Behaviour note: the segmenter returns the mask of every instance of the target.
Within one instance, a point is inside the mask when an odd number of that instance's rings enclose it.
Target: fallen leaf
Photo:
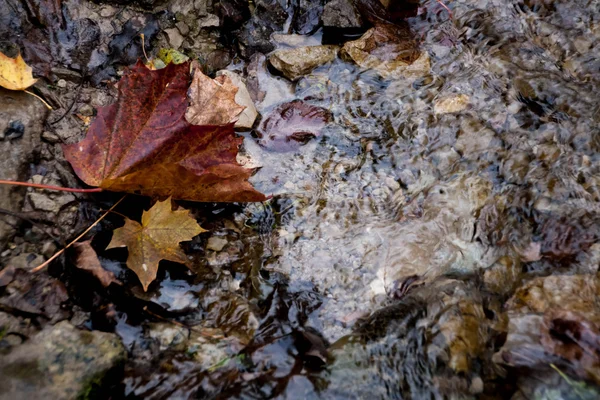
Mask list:
[[[235,102],[235,97],[238,89],[227,75],[223,75],[217,76],[214,80],[203,74],[197,63],[193,63],[194,74],[189,94],[190,100],[190,104],[185,116],[187,121],[195,125],[224,125],[236,121],[236,117],[242,113],[245,107],[240,105]]]
[[[283,152],[294,150],[314,138],[319,136],[322,129],[331,119],[331,113],[327,110],[321,107],[311,105],[299,100],[295,100],[290,102],[282,104],[273,110],[263,121],[257,131],[260,138],[259,143],[270,150]]]
[[[171,63],[176,64],[180,64],[185,62],[189,60],[189,57],[182,53],[174,49],[169,49],[161,48],[156,56],[166,65]]]
[[[79,242],[73,245],[77,252],[77,257],[75,263],[77,268],[91,272],[94,276],[98,278],[103,286],[108,287],[112,282],[118,285],[122,284],[115,276],[112,272],[104,269],[101,264],[96,253],[91,245],[91,240]]]
[[[235,136],[232,123],[220,126],[192,126],[184,118],[188,104],[187,93],[189,64],[170,64],[164,69],[152,71],[139,62],[125,73],[118,86],[119,91],[116,103],[98,109],[97,116],[89,128],[86,138],[79,143],[63,146],[65,156],[77,174],[86,184],[113,191],[120,191],[158,197],[169,197],[196,201],[241,202],[264,201],[266,196],[255,190],[247,180],[253,172],[237,163],[236,156],[243,139]]]
[[[20,54],[14,59],[7,56],[0,52],[0,86],[10,90],[24,90],[36,83],[37,79],[34,79],[32,73],[32,68],[27,65]]]
[[[190,240],[195,236],[205,231],[189,214],[189,210],[172,211],[170,198],[162,202],[157,201],[155,205],[148,210],[143,212],[142,223],[126,219],[124,226],[115,230],[107,249],[126,246],[129,252],[127,260],[127,266],[136,273],[146,292],[151,282],[155,280],[160,260],[168,260],[188,265],[188,260],[179,245],[180,242]]]

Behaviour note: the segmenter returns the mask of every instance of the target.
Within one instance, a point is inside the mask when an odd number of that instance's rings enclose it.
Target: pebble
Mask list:
[[[55,134],[51,132],[47,131],[43,131],[42,134],[42,139],[49,143],[54,144],[60,141],[60,138]]]
[[[57,87],[61,88],[65,88],[67,87],[67,83],[66,80],[62,79],[61,79],[56,83]]]
[[[228,243],[227,239],[215,236],[213,236],[208,239],[206,247],[209,250],[217,251],[221,251],[227,244]]]

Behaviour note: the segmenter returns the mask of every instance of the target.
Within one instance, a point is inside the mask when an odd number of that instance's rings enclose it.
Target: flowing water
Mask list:
[[[214,251],[205,249],[205,239],[196,240],[188,249],[198,260],[194,275],[174,266],[161,274],[154,294],[138,294],[150,312],[162,314],[151,323],[135,318],[120,305],[116,329],[132,353],[122,391],[131,398],[401,398],[593,398],[597,359],[583,366],[569,357],[558,357],[533,339],[522,339],[529,356],[532,362],[511,362],[499,350],[516,342],[512,335],[526,335],[524,304],[517,312],[507,302],[526,282],[552,275],[595,282],[600,256],[600,101],[600,2],[596,0],[451,0],[452,17],[435,1],[423,2],[408,22],[431,66],[410,77],[387,79],[339,58],[292,84],[264,69],[257,72],[267,96],[257,107],[263,113],[285,100],[300,99],[331,110],[334,119],[320,136],[295,151],[271,152],[261,147],[248,132],[243,146],[254,164],[262,167],[252,179],[258,189],[274,195],[270,202],[239,207],[206,207],[198,212],[213,235],[226,240],[228,245]],[[597,321],[598,312],[590,309],[586,321]],[[540,297],[557,295],[547,287]],[[570,296],[561,304],[569,310]],[[245,64],[230,67],[243,72]]]

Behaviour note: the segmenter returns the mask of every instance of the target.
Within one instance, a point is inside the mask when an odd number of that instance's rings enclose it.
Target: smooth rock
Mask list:
[[[444,98],[437,101],[434,105],[434,110],[435,114],[441,114],[456,113],[465,110],[469,104],[469,96],[462,94],[457,94],[459,95]]]
[[[317,67],[335,59],[338,51],[338,46],[324,45],[322,46],[309,46],[286,50],[279,50],[270,55],[269,61],[274,67],[280,71],[289,79],[293,81],[309,73]]]
[[[227,239],[221,237],[215,236],[213,236],[208,239],[206,246],[207,249],[210,250],[217,251],[217,252],[222,250],[227,244],[228,243]]]
[[[14,121],[23,125],[23,135],[18,138],[0,141],[0,151],[3,155],[0,161],[0,175],[3,179],[21,181],[26,181],[28,177],[29,165],[33,160],[34,149],[40,144],[40,138],[48,111],[40,101],[25,93],[0,89],[0,135],[4,133]],[[25,189],[3,185],[0,188],[0,208],[15,212],[20,212],[24,201]],[[0,220],[0,247],[1,249],[15,232],[13,225],[20,222],[12,217],[5,215]]]
[[[324,7],[322,18],[322,22],[325,27],[344,28],[360,28],[363,24],[363,20],[358,11],[353,4],[351,0],[334,0],[327,3]]]
[[[167,35],[170,46],[175,49],[179,49],[183,43],[184,39],[183,37],[177,28],[172,28],[170,29],[165,29],[164,31]]]
[[[25,343],[19,346],[0,360],[0,399],[64,399],[87,398],[100,388],[104,378],[108,372],[125,360],[126,352],[117,335],[110,333],[95,331],[90,332],[76,329],[67,320],[52,326],[48,326]]]
[[[238,87],[238,91],[235,96],[235,102],[240,105],[246,107],[243,112],[239,116],[237,121],[235,124],[235,128],[251,129],[258,114],[256,108],[244,81],[242,77],[232,71],[222,70],[216,73],[219,75],[225,75],[229,77],[234,85]]]
[[[31,192],[27,195],[34,209],[38,210],[43,211],[51,212],[56,214],[60,212],[63,206],[74,201],[75,201],[75,197],[69,193],[65,193],[57,196],[52,199],[49,194],[37,192]]]

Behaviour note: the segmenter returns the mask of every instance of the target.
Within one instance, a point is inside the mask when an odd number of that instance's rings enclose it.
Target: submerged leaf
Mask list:
[[[418,51],[416,42],[408,30],[391,24],[380,24],[368,30],[362,37],[357,40],[347,42],[342,49],[342,55],[352,60],[362,68],[375,70],[379,75],[385,78],[407,78],[423,76],[430,71],[430,62],[427,53]]]
[[[118,285],[122,285],[112,272],[104,269],[101,264],[96,253],[91,245],[91,240],[82,242],[76,243],[72,246],[77,250],[78,254],[75,263],[77,268],[91,272],[94,276],[98,278],[101,283],[104,287],[108,287],[112,282]]]
[[[116,103],[99,109],[98,114],[89,129],[86,138],[79,143],[63,146],[65,156],[79,177],[87,184],[108,190],[129,192],[152,196],[201,201],[236,202],[263,201],[267,197],[254,189],[247,180],[254,171],[242,167],[236,160],[238,148],[243,139],[235,136],[232,124],[217,126],[192,126],[184,118],[188,104],[186,93],[188,85],[188,63],[178,65],[170,64],[164,69],[152,71],[139,62],[127,72],[119,83],[119,95]]]
[[[260,138],[259,143],[270,150],[283,152],[294,150],[314,138],[319,136],[321,131],[332,118],[331,113],[327,110],[321,107],[311,105],[295,99],[294,101],[282,104],[276,108],[264,119],[257,132]]]
[[[195,71],[190,89],[190,106],[187,111],[185,116],[187,121],[195,125],[224,125],[235,121],[237,116],[241,114],[245,107],[240,105],[235,102],[235,97],[238,89],[227,75],[221,75],[213,79],[203,74],[198,65],[193,65]]]
[[[151,282],[155,280],[160,260],[167,260],[187,264],[187,258],[178,243],[190,240],[195,236],[205,231],[189,214],[189,210],[172,211],[170,198],[162,202],[158,202],[142,215],[142,223],[126,219],[124,226],[115,230],[111,241],[107,249],[126,246],[129,252],[127,260],[127,266],[136,273],[146,292]]]
[[[20,54],[14,59],[7,56],[0,52],[0,86],[10,90],[24,90],[36,83],[37,79],[34,79],[32,73],[32,68],[26,64]]]

